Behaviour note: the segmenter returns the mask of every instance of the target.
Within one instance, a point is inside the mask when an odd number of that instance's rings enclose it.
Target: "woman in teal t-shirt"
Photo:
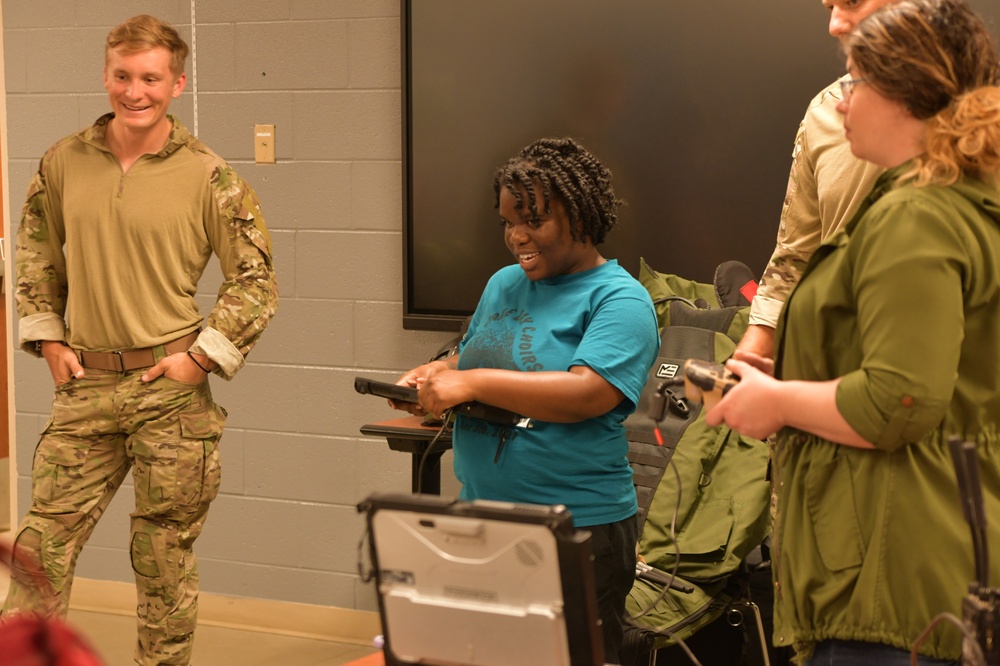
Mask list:
[[[531,420],[518,427],[503,427],[465,416],[457,417],[453,438],[456,477],[462,482],[462,498],[568,506],[576,525],[592,532],[599,611],[603,624],[606,662],[617,663],[623,633],[624,601],[634,582],[637,505],[623,420],[634,411],[659,346],[656,317],[648,292],[613,260],[606,260],[597,248],[617,221],[618,200],[611,185],[611,173],[588,151],[573,139],[543,139],[527,147],[496,172],[494,186],[504,239],[518,264],[503,268],[489,280],[456,357],[419,366],[399,381],[419,388],[420,413],[441,414],[461,402],[476,401],[510,410]]]

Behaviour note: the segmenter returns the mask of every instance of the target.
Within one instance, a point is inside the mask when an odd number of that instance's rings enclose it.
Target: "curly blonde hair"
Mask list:
[[[900,176],[900,182],[912,181],[916,185],[951,185],[966,175],[1000,184],[1000,57],[993,39],[981,18],[962,0],[904,0],[879,10],[860,23],[846,43],[847,54],[869,84],[885,96],[902,103],[914,117],[926,121],[925,152],[915,159],[913,168]]]

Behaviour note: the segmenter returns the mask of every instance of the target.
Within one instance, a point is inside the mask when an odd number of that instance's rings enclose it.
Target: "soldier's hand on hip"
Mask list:
[[[205,381],[207,374],[188,354],[180,352],[171,354],[165,357],[155,365],[151,367],[142,375],[141,380],[145,382],[150,382],[162,376],[184,383],[193,384],[199,384]]]
[[[51,341],[47,340],[41,342],[40,351],[48,364],[55,386],[63,385],[74,378],[78,379],[84,377],[84,371],[75,352],[62,341]]]

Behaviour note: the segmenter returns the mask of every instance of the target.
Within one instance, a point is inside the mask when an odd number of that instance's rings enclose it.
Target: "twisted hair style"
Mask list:
[[[112,50],[120,49],[123,54],[127,55],[140,51],[161,47],[167,48],[171,55],[170,69],[176,77],[182,75],[189,50],[188,45],[171,25],[155,17],[145,14],[135,16],[114,27],[106,37],[106,60]]]
[[[556,196],[562,201],[569,217],[571,235],[576,240],[589,239],[594,246],[599,245],[617,223],[617,207],[625,202],[617,198],[611,183],[612,173],[590,151],[572,138],[544,138],[522,149],[518,155],[496,170],[494,182],[495,201],[494,206],[498,208],[501,191],[505,188],[511,191],[515,199],[517,210],[524,210],[526,195],[528,211],[539,211],[536,199],[535,184],[539,186],[542,192],[544,212],[551,213],[551,199]]]
[[[915,118],[926,121],[925,152],[916,158],[912,169],[900,177],[900,181],[912,181],[919,186],[931,184],[950,185],[966,174],[995,182],[1000,178],[1000,59],[991,35],[980,17],[962,0],[904,0],[879,10],[860,23],[847,41],[847,54],[866,81],[882,94],[903,104]]]

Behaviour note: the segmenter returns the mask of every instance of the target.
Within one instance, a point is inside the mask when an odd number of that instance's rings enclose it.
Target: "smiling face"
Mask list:
[[[119,128],[135,135],[149,134],[170,125],[166,115],[171,101],[182,93],[187,79],[184,73],[177,75],[171,71],[171,52],[163,46],[124,54],[121,49],[108,49],[104,74],[104,86],[108,92],[110,104]]]
[[[527,193],[522,192],[523,206],[519,211],[514,193],[508,188],[502,188],[499,198],[499,212],[504,230],[505,242],[528,278],[535,281],[588,270],[602,263],[603,259],[589,239],[575,240],[571,233],[571,224],[564,205],[556,196],[550,200],[551,213],[545,213],[543,195],[540,187],[535,186],[536,210],[530,211]]]
[[[859,22],[882,7],[891,4],[899,0],[820,0],[830,13],[828,29],[830,35],[838,39],[843,43]]]

